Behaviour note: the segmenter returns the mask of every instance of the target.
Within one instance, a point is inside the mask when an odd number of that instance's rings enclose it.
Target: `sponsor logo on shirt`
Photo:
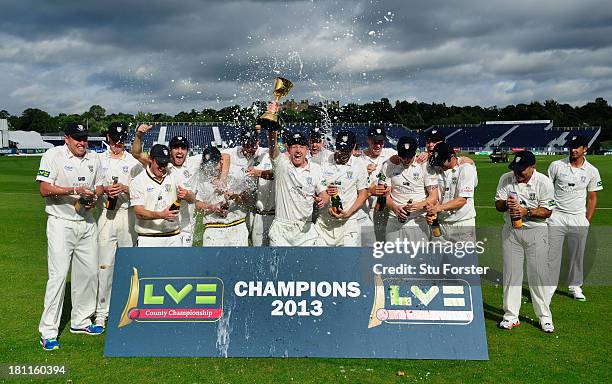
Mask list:
[[[73,172],[74,167],[73,167],[69,165],[65,165],[64,167],[65,171],[71,172],[72,170]]]
[[[597,186],[599,187],[602,186],[602,181],[601,180],[597,182]]]
[[[85,177],[81,176],[79,176],[78,179],[79,182],[83,182],[87,179]]]
[[[530,192],[529,195],[529,199],[532,200],[536,200],[536,193],[534,192]]]
[[[151,192],[154,191],[155,188],[153,187],[148,187],[146,188],[147,192]]]
[[[37,175],[37,176],[48,177],[49,177],[50,173],[49,171],[44,170],[40,169],[42,170],[38,170]],[[600,181],[599,184],[601,183]]]
[[[555,207],[557,205],[555,200],[549,200],[547,203],[548,207]]]

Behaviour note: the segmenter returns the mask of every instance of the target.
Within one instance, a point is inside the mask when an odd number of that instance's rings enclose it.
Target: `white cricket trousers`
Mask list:
[[[182,247],[183,245],[182,238],[180,233],[173,236],[162,236],[158,237],[150,236],[144,236],[140,235],[138,236],[137,245],[139,247]]]
[[[429,225],[424,217],[419,217],[411,218],[402,224],[396,216],[391,215],[387,223],[386,234],[386,242],[394,242],[398,239],[402,241],[406,239],[411,242],[427,242],[429,239]]]
[[[115,262],[115,252],[118,247],[132,247],[135,245],[137,236],[134,229],[135,217],[132,209],[119,209],[111,211],[104,209],[98,219],[98,261],[99,265],[98,276],[98,290],[96,312],[96,323],[102,326],[108,316],[112,286],[112,282]]]
[[[242,219],[238,220],[236,224],[231,224],[226,226],[210,227],[209,224],[205,224],[203,235],[203,247],[244,247],[248,246],[248,239],[249,235],[245,220],[246,219]]]
[[[92,324],[90,318],[94,313],[96,306],[97,278],[98,266],[96,226],[94,222],[65,220],[54,216],[48,216],[46,233],[48,241],[48,277],[44,301],[44,308],[39,325],[39,331],[43,338],[57,338],[63,305],[66,281],[69,269],[72,263],[71,278],[71,328],[84,328]]]
[[[269,234],[270,228],[274,219],[274,215],[263,215],[252,211],[249,215],[249,226],[252,246],[269,246],[270,244]]]
[[[389,211],[385,210],[381,212],[371,208],[367,214],[365,213],[358,217],[359,225],[361,229],[361,246],[366,247],[373,247],[375,242],[380,241],[385,241],[387,225],[387,222],[394,219],[389,215]]]
[[[523,260],[527,258],[527,277],[535,314],[537,315],[541,323],[552,321],[552,315],[548,303],[548,287],[544,284],[549,271],[547,258],[548,250],[548,226],[515,229],[507,223],[503,226],[502,233],[503,277],[503,297],[504,319],[513,322],[518,320],[521,305],[523,274]]]
[[[459,242],[476,242],[475,222],[475,218],[453,222],[440,222],[441,236],[436,238],[432,234],[430,238],[433,242],[437,240],[444,241],[449,241],[454,243]]]
[[[302,246],[306,247],[313,246],[323,246],[324,242],[320,239],[318,234],[314,228],[314,224],[309,220],[305,222],[299,221],[292,221],[275,218],[272,224],[269,232],[270,242],[270,246]]]
[[[340,220],[331,218],[324,214],[319,216],[315,225],[315,229],[323,241],[325,245],[332,247],[358,247],[362,244],[360,223],[358,219],[350,218],[347,220]]]
[[[584,214],[579,215],[564,213],[553,210],[552,216],[548,219],[549,239],[550,245],[548,258],[551,271],[553,278],[549,294],[551,298],[555,291],[558,284],[562,258],[564,241],[567,239],[569,257],[568,286],[582,286],[584,277],[583,273],[584,253],[588,236],[589,222]]]

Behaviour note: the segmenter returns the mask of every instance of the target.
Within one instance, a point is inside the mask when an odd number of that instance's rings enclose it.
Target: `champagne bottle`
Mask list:
[[[107,196],[106,203],[105,201],[105,206],[107,210],[115,210],[116,208],[118,197],[115,197]],[[114,176],[112,177],[113,181],[113,185],[117,184],[118,182],[118,177]]]
[[[342,202],[338,193],[337,193],[333,195],[332,195],[331,199],[332,207],[332,211],[337,214],[340,214],[340,212],[343,209]]]
[[[522,227],[522,216],[521,218],[520,213],[515,210],[510,210],[510,215],[513,228],[518,229]],[[518,198],[518,194],[515,192],[510,192],[509,195],[514,198],[517,202],[517,204],[519,200]]]
[[[435,215],[432,215],[431,231],[433,236],[436,237],[440,237],[441,235],[441,230],[439,221],[437,217],[437,214],[433,214]]]
[[[177,199],[170,207],[169,209],[170,211],[174,211],[179,210],[181,205],[181,201]]]
[[[407,217],[406,219],[402,219],[398,217],[399,222],[401,223],[405,223],[407,221]],[[414,201],[411,199],[409,199],[407,203],[408,204],[410,204]],[[404,207],[402,207],[402,210],[407,214],[405,215],[409,216],[409,212],[408,214],[404,209]]]
[[[386,204],[386,196],[384,195],[380,195],[382,196],[378,196],[376,202],[375,206],[375,210],[381,212],[385,210]],[[378,174],[378,181],[377,185],[380,185],[385,186],[386,177],[382,172]]]

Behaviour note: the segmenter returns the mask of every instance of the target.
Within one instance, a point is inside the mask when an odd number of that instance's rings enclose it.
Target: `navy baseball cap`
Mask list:
[[[570,138],[567,142],[567,146],[570,148],[576,148],[584,146],[588,148],[589,142],[588,138],[582,135],[575,135]]]
[[[171,160],[170,155],[170,151],[168,147],[164,145],[160,144],[156,144],[150,149],[149,156],[153,159],[160,165],[164,165],[168,164]]]
[[[324,130],[320,127],[315,127],[311,129],[309,133],[309,139],[313,141],[318,141],[322,139],[324,135]]]
[[[241,145],[249,144],[252,145],[256,144],[259,140],[258,132],[255,130],[248,128],[244,129],[240,132],[240,141]]]
[[[221,158],[221,153],[218,148],[212,146],[208,146],[202,153],[202,160],[201,165],[204,166],[210,164],[218,164]]]
[[[356,140],[355,134],[353,132],[346,130],[342,130],[337,134],[336,139],[335,146],[336,150],[343,151],[353,150],[355,148]]]
[[[416,153],[418,146],[417,140],[415,138],[408,136],[404,136],[399,139],[397,144],[397,148],[398,156],[405,159],[414,157]]]
[[[444,142],[440,142],[434,147],[433,151],[429,157],[428,162],[433,167],[440,167],[446,161],[450,159],[455,152],[453,148],[448,144]]]
[[[169,143],[169,148],[183,147],[188,148],[189,148],[189,142],[187,138],[183,136],[179,135],[172,138]]]
[[[445,141],[445,137],[437,130],[433,129],[427,133],[426,138],[426,143],[435,142],[441,142]]]
[[[373,139],[371,140],[377,141],[384,140],[386,137],[386,133],[384,127],[380,126],[373,126],[368,129],[367,137]]]
[[[81,124],[75,123],[68,123],[68,124],[64,132],[65,134],[66,135],[71,137],[76,140],[88,139],[89,133],[85,127]]]
[[[127,138],[127,130],[126,126],[122,123],[118,122],[113,122],[109,127],[106,133],[107,133],[114,142],[124,142]]]
[[[298,132],[290,132],[286,137],[286,143],[287,147],[294,145],[308,146],[308,141],[307,139],[302,133]]]
[[[524,171],[527,167],[532,166],[536,164],[536,160],[535,156],[532,152],[524,150],[526,151],[517,152],[512,162],[508,166],[508,168],[516,172],[520,172]]]

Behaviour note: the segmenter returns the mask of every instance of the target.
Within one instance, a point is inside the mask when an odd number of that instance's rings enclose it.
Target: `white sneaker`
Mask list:
[[[577,286],[570,286],[569,288],[569,292],[572,297],[576,300],[581,301],[586,301],[586,298],[582,291],[581,287]]]
[[[547,322],[545,323],[541,323],[541,329],[546,333],[553,333],[555,329],[553,323],[551,322]]]
[[[520,323],[518,320],[514,321],[512,321],[504,319],[498,325],[498,327],[504,329],[509,330],[520,325]]]

